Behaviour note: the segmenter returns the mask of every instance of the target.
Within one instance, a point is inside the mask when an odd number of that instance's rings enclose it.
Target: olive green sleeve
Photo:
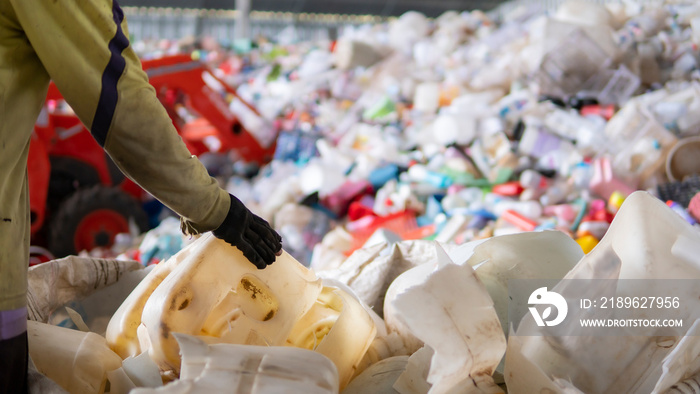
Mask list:
[[[205,168],[196,157],[192,156],[176,131],[141,67],[140,61],[129,45],[127,28],[122,11],[115,0],[10,0],[27,37],[50,76],[78,116],[125,174],[160,201],[183,217],[183,229],[192,234],[214,229],[223,222],[230,204],[228,193],[219,187],[215,179],[209,176]]]

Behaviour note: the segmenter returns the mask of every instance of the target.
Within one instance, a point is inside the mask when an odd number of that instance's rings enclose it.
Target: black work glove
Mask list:
[[[249,211],[243,203],[232,195],[230,195],[231,205],[228,213],[222,224],[218,228],[213,231],[214,236],[223,240],[232,245],[237,247],[249,261],[253,263],[258,269],[263,269],[275,261],[275,256],[279,256],[282,252],[281,239],[280,235],[271,228],[268,222]]]

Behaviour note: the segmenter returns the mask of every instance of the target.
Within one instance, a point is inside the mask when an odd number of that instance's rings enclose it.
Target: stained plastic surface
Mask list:
[[[344,388],[355,374],[362,372],[359,366],[362,359],[375,337],[377,329],[371,317],[360,303],[351,295],[340,289],[332,287],[324,287],[318,297],[317,301],[306,314],[298,321],[287,339],[286,344],[304,349],[313,350],[329,358],[337,367],[340,389]]]
[[[162,370],[179,371],[180,360],[177,344],[172,332],[217,337],[223,342],[262,345],[283,345],[296,321],[310,309],[321,289],[320,280],[285,252],[266,270],[258,270],[246,260],[238,249],[208,234],[202,237],[165,262],[158,265],[129,296],[111,319],[106,337],[111,347],[122,357],[134,356],[146,350]]]

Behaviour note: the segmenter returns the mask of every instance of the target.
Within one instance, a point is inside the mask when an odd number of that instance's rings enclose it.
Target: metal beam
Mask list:
[[[431,17],[435,17],[449,10],[461,11],[478,9],[483,10],[490,10],[505,2],[500,0],[355,0],[255,0],[251,2],[251,10],[258,11],[292,12],[299,13],[349,14],[362,15],[398,16],[408,11],[413,10],[419,11]],[[234,9],[235,2],[230,0],[121,0],[120,4],[124,6],[155,7],[194,8],[215,9]]]

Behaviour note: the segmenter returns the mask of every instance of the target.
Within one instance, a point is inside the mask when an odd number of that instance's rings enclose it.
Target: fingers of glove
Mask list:
[[[273,234],[277,234],[268,223],[264,219],[254,216],[249,224],[249,228],[258,233],[261,237],[265,237],[276,238]]]
[[[241,251],[246,258],[259,269],[264,269],[267,265],[263,260],[263,258],[257,253],[255,248],[245,241],[241,241],[236,243],[236,245]]]
[[[281,255],[282,249],[281,240],[281,236],[277,232],[272,229],[266,221],[261,218],[255,216],[250,226],[251,229],[258,234],[263,241],[276,255]]]
[[[258,248],[258,252],[261,256],[266,265],[270,265],[275,262],[276,258],[276,257],[273,251],[267,247],[260,245],[262,246]]]
[[[247,230],[245,234],[245,238],[251,246],[252,244],[267,265],[272,264],[275,259],[275,254],[274,250],[263,241],[259,234],[251,230]]]
[[[251,230],[255,232],[259,236],[261,240],[273,253],[277,255],[281,254],[282,248],[281,242],[281,238],[274,230],[268,229],[258,229],[252,228]]]

